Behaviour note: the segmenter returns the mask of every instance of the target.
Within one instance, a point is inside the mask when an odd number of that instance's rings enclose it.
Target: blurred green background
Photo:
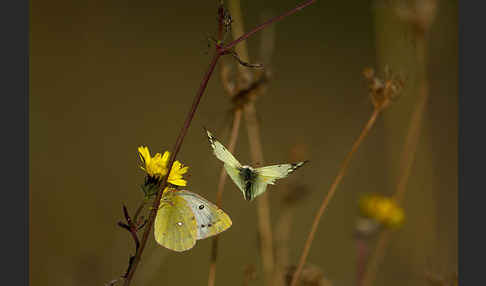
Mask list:
[[[143,196],[139,188],[144,175],[139,166],[137,147],[145,143],[153,152],[171,149],[209,61],[206,35],[216,33],[216,1],[73,1],[46,0],[31,2],[30,105],[30,285],[100,285],[122,274],[134,249],[132,239],[115,223],[122,219],[121,204],[125,203],[132,212]],[[386,111],[352,160],[349,170],[321,222],[308,260],[321,268],[326,278],[336,285],[355,285],[356,245],[353,233],[358,212],[357,200],[365,192],[393,194],[398,176],[398,164],[416,94],[413,32],[399,21],[385,1],[320,1],[275,25],[275,49],[271,66],[274,77],[265,95],[257,100],[257,107],[266,164],[288,161],[290,149],[297,144],[304,146],[310,163],[279,184],[269,187],[272,221],[276,223],[282,210],[280,190],[290,183],[304,183],[311,193],[295,208],[290,241],[290,263],[297,263],[313,218],[341,163],[372,111],[362,70],[369,66],[382,70],[385,64],[409,77],[402,98]],[[424,277],[427,271],[448,275],[457,269],[457,136],[458,62],[457,1],[439,1],[436,18],[430,33],[429,62],[430,97],[415,161],[404,202],[407,219],[405,225],[394,233],[375,285],[428,285]],[[230,104],[217,73],[211,80],[177,159],[190,166],[189,189],[215,202],[218,176],[222,165],[211,153],[202,128],[206,126],[225,141],[223,130],[228,127]],[[256,266],[258,278],[249,285],[263,285],[257,236],[256,204],[246,202],[233,183],[226,183],[223,208],[233,219],[233,226],[221,236],[216,285],[243,285],[243,269],[248,263]],[[189,252],[175,253],[157,245],[151,236],[135,278],[135,285],[207,285],[211,239],[202,240]],[[298,1],[241,1],[246,30],[260,23],[262,12],[281,13],[296,5]],[[243,123],[236,149],[237,156],[242,162],[250,163],[248,137]],[[257,63],[261,35],[257,34],[248,41],[250,56]]]

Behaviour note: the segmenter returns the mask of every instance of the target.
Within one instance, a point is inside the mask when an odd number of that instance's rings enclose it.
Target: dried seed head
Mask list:
[[[300,278],[299,282],[296,284],[299,286],[332,286],[332,283],[324,277],[322,270],[318,267],[314,265],[310,264],[306,264],[303,269]],[[296,270],[296,266],[292,265],[292,266],[287,267],[285,277],[286,285],[290,285],[294,274]]]
[[[369,86],[369,93],[372,103],[376,109],[385,109],[394,101],[400,96],[404,85],[404,81],[400,75],[394,74],[391,71],[388,66],[385,68],[384,75],[383,79],[376,76],[375,71],[371,68],[364,68],[363,75],[368,82]]]
[[[236,94],[232,98],[233,105],[235,110],[241,108],[251,101],[255,100],[260,95],[264,93],[267,82],[270,80],[269,73],[261,73],[256,81],[251,82],[243,87],[242,89],[243,85],[236,85],[235,90]]]

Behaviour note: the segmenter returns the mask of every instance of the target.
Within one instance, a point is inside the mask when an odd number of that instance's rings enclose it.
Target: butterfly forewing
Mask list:
[[[227,173],[240,190],[245,194],[245,190],[244,186],[245,184],[240,175],[240,171],[242,166],[236,158],[212,135],[210,131],[206,130],[209,141],[214,153],[216,157],[224,163],[224,167]]]
[[[206,130],[208,138],[214,153],[217,158],[225,163],[225,165],[228,165],[233,168],[239,168],[242,166],[241,165],[237,159],[211,134],[208,130]]]
[[[192,248],[195,245],[197,236],[197,226],[195,217],[188,203],[181,196],[175,196],[169,193],[162,198],[156,217],[154,224],[154,233],[157,243],[167,248],[178,252],[188,250]]]

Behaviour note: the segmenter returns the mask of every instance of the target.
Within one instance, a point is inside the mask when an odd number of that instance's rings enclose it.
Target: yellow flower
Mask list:
[[[151,156],[148,147],[144,146],[140,146],[138,149],[139,154],[144,166],[141,166],[141,169],[145,171],[149,177],[152,177],[159,180],[168,173],[167,169],[170,155],[171,152],[165,151],[163,155],[156,153],[153,158]],[[183,167],[183,166],[179,161],[175,161],[172,168],[167,181],[171,184],[181,186],[187,186],[187,181],[183,179],[182,175],[189,171],[187,166]]]
[[[374,194],[375,195],[367,195],[363,196],[360,200],[360,210],[362,215],[373,219],[377,221],[387,227],[398,227],[403,223],[405,216],[402,208],[400,208],[394,200],[390,198]]]
[[[174,185],[182,186],[186,186],[187,185],[187,181],[182,178],[182,175],[186,173],[187,172],[189,167],[187,166],[183,166],[179,161],[175,161],[172,167],[171,171],[169,175],[168,182]]]
[[[151,157],[148,147],[144,146],[140,146],[138,149],[140,157],[144,165],[140,168],[145,171],[149,176],[157,178],[161,178],[167,174],[167,165],[169,157],[169,152],[166,151],[163,156],[159,153],[155,153],[154,157]]]

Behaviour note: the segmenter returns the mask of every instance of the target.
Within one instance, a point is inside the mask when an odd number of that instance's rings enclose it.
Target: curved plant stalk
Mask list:
[[[354,143],[351,149],[345,158],[339,170],[338,174],[332,184],[328,192],[325,196],[323,200],[319,209],[314,218],[313,223],[302,252],[297,269],[292,278],[291,286],[296,286],[303,269],[305,263],[311,247],[316,232],[321,218],[328,205],[330,201],[333,197],[338,187],[346,172],[348,166],[354,154],[357,150],[372,128],[383,108],[375,107],[373,112],[366,124],[362,130],[358,138]]]

